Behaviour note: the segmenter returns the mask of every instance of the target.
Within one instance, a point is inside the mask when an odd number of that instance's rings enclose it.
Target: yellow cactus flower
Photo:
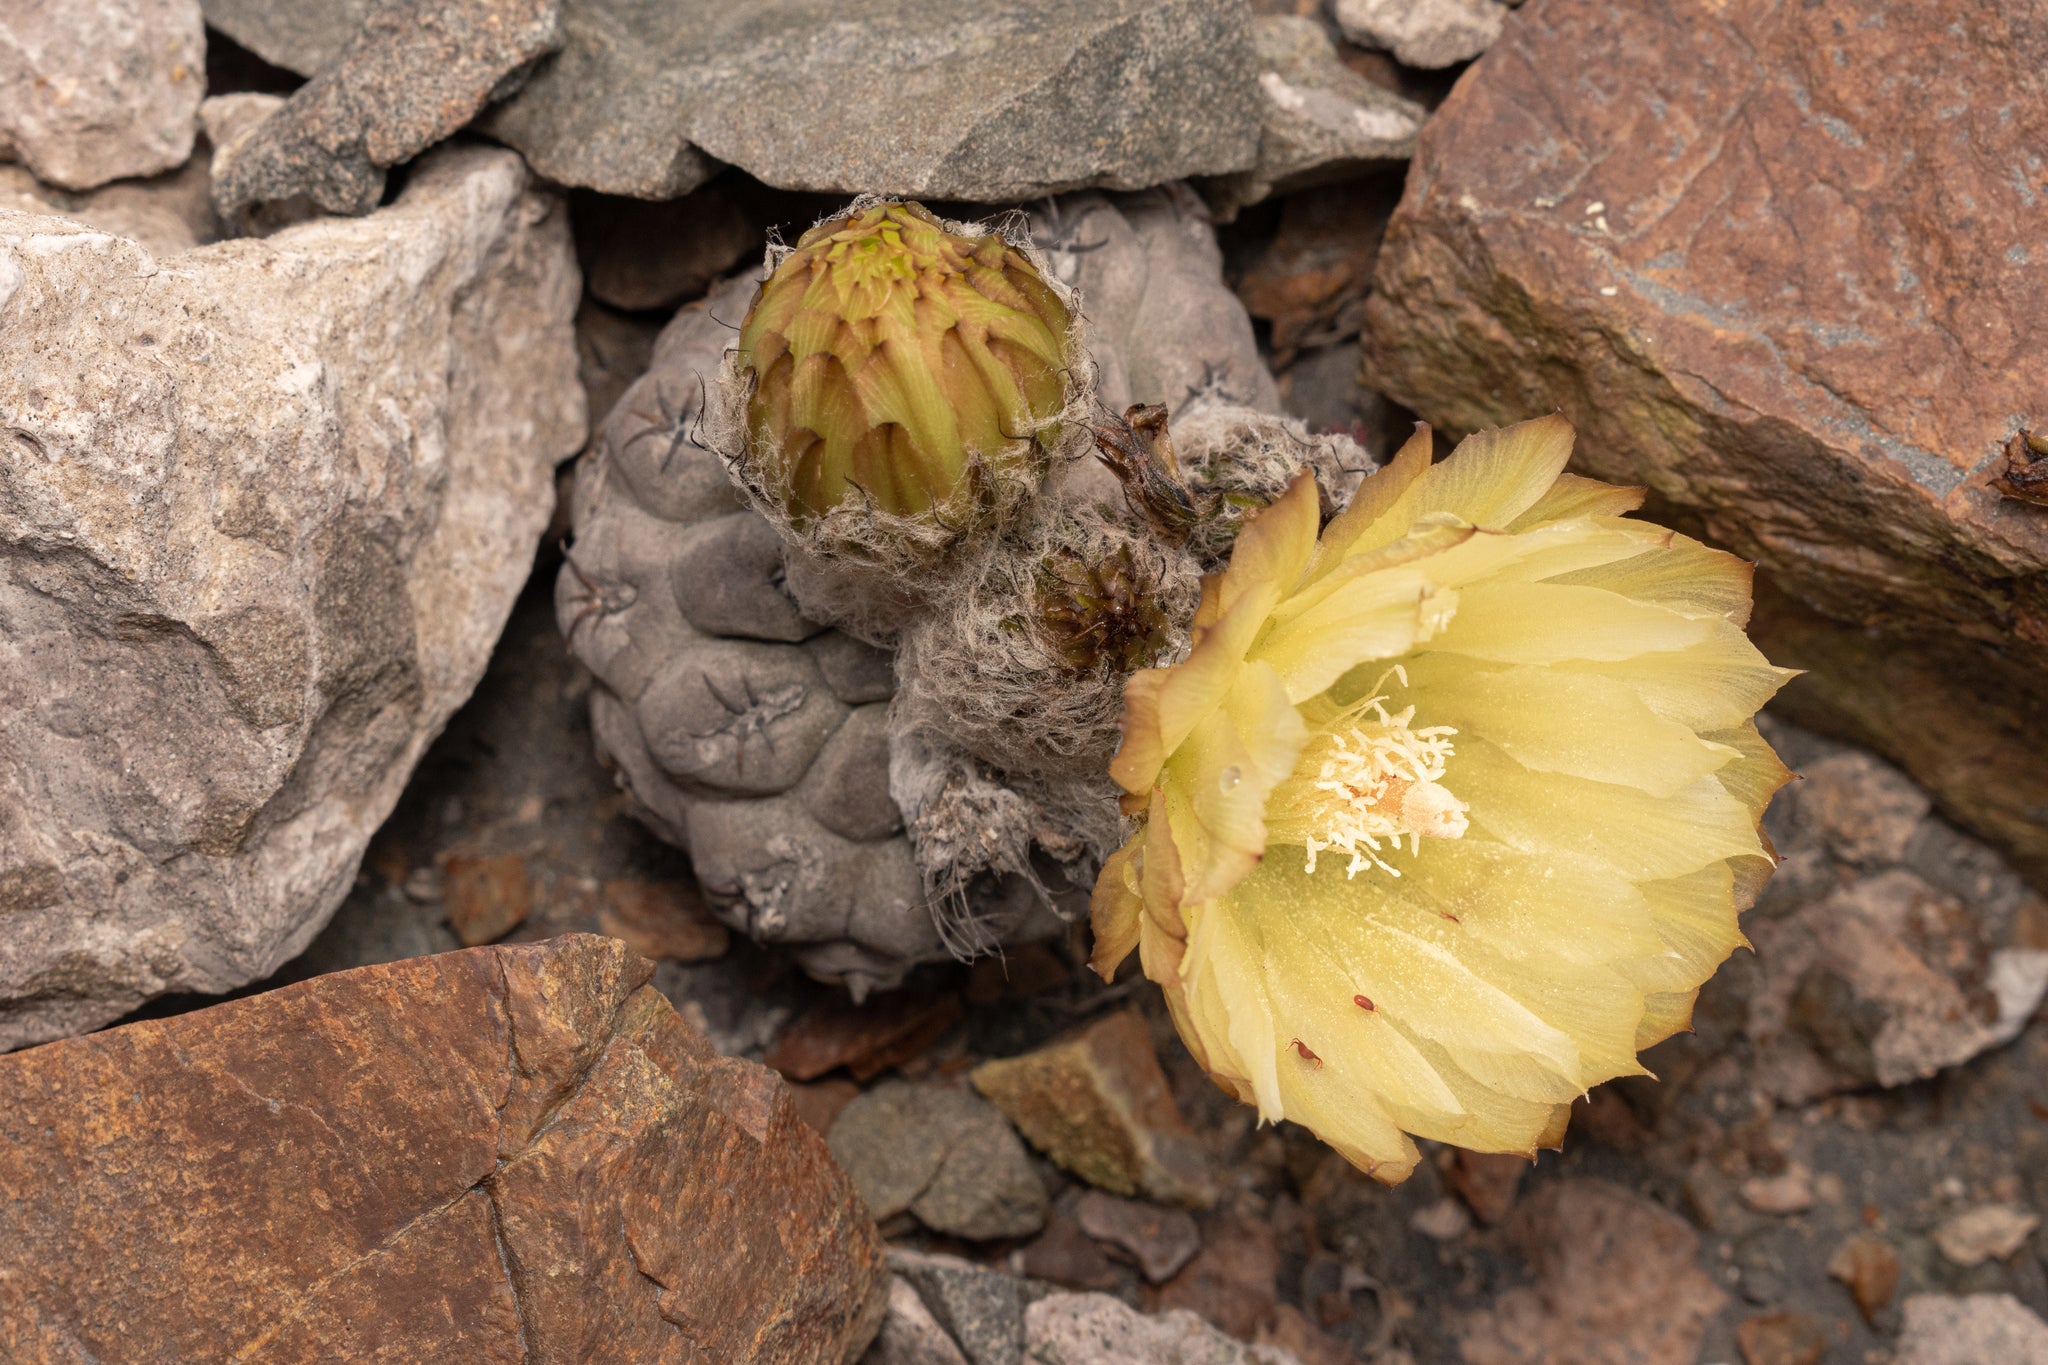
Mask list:
[[[1674,532],[1629,518],[1642,493],[1563,473],[1574,433],[1552,417],[1472,436],[1437,465],[1424,427],[1318,536],[1317,492],[1307,476],[1244,527],[1226,572],[1205,582],[1191,654],[1178,665],[1136,673],[1126,689],[1123,743],[1111,769],[1142,829],[1105,866],[1094,893],[1095,968],[1106,976],[1136,947],[1193,1054],[1218,1083],[1269,1120],[1294,1119],[1382,1181],[1402,1180],[1419,1158],[1410,1134],[1482,1151],[1528,1153],[1560,1141],[1571,1101],[1607,1078],[1643,1072],[1637,1052],[1688,1025],[1696,990],[1743,939],[1737,921],[1773,864],[1757,822],[1788,773],[1754,728],[1753,714],[1788,679],[1746,640],[1751,567]]]

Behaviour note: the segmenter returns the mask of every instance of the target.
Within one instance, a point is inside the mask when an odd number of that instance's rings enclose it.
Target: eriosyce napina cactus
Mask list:
[[[674,584],[689,626],[792,643],[739,649],[674,626],[593,625],[578,646],[599,677],[596,728],[660,828],[682,826],[711,898],[740,928],[791,942],[842,912],[833,888],[888,867],[896,918],[805,951],[811,970],[877,985],[923,941],[970,954],[1073,912],[1091,888],[1096,967],[1107,976],[1135,949],[1192,1052],[1222,1087],[1272,1119],[1297,1119],[1380,1179],[1401,1179],[1417,1160],[1412,1134],[1491,1151],[1528,1152],[1559,1137],[1570,1100],[1601,1080],[1641,1070],[1637,1052],[1686,1024],[1697,988],[1742,939],[1736,917],[1772,865],[1757,820],[1784,773],[1750,719],[1785,678],[1747,643],[1748,566],[1628,515],[1641,495],[1563,473],[1573,433],[1557,416],[1472,436],[1436,465],[1426,429],[1369,478],[1357,445],[1237,404],[1227,392],[1147,394],[1121,414],[1090,400],[1094,375],[1057,254],[905,205],[866,203],[806,235],[760,290],[707,400],[709,443],[781,546],[780,571],[749,590],[772,624],[708,612],[673,570],[631,570]],[[828,619],[863,635],[894,672],[886,687],[819,700],[810,679],[856,642],[813,623]],[[628,509],[596,516],[609,493],[602,462],[579,481],[579,534],[617,527],[620,571],[658,553]],[[607,448],[643,508],[702,478],[703,462],[657,475],[627,438]],[[888,821],[857,828],[847,819],[886,774]],[[1111,353],[1099,373],[1139,373]]]

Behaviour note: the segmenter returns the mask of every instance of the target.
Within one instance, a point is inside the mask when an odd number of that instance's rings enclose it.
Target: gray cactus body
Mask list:
[[[812,975],[845,982],[856,995],[895,984],[916,963],[1054,934],[1083,909],[1093,849],[1116,821],[1089,788],[1046,789],[1004,779],[921,728],[911,741],[890,715],[897,689],[893,653],[816,623],[800,609],[775,529],[743,502],[697,423],[758,277],[751,273],[722,283],[704,303],[684,309],[660,336],[652,367],[618,400],[576,476],[573,551],[557,585],[558,619],[572,647],[594,675],[592,730],[641,820],[690,853],[708,899],[732,928],[788,949]],[[1079,292],[1105,405],[1162,401],[1175,411],[1218,401],[1277,411],[1277,397],[1243,310],[1222,283],[1215,239],[1190,199],[1162,191],[1113,201],[1097,193],[1067,197],[1033,219],[1034,238],[1062,282]],[[967,811],[1014,810],[1020,835],[985,840],[991,850],[940,898],[916,840],[959,820],[942,800]],[[1090,459],[1055,472],[1049,495],[1073,504],[1119,496]],[[892,765],[897,794],[919,803],[910,822],[892,793]]]

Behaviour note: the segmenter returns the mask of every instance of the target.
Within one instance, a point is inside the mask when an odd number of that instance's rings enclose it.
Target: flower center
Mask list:
[[[1419,852],[1421,838],[1458,838],[1468,830],[1467,806],[1441,784],[1454,752],[1452,726],[1413,727],[1414,706],[1392,714],[1377,693],[1348,709],[1343,717],[1313,738],[1296,771],[1298,820],[1306,853],[1306,872],[1314,873],[1320,853],[1330,849],[1348,855],[1347,878],[1374,866],[1399,877],[1400,873],[1381,856],[1407,840],[1412,852]]]

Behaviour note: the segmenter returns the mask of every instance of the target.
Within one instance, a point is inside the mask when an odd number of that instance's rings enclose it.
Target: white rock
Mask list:
[[[1180,1308],[1155,1315],[1142,1314],[1104,1293],[1060,1293],[1038,1300],[1025,1313],[1026,1357],[1033,1365],[1300,1365],[1294,1354],[1272,1345],[1246,1345],[1216,1330],[1193,1313]]]
[[[1907,1297],[1903,1307],[1904,1325],[1895,1358],[1897,1365],[2048,1365],[2048,1324],[2008,1293],[1959,1296],[1924,1294]]]
[[[117,178],[152,175],[181,165],[192,152],[195,112],[204,92],[204,35],[199,0],[10,0],[0,6],[0,158],[25,162],[39,179],[72,190],[90,189]]]
[[[1498,36],[1509,6],[1494,0],[1335,0],[1334,17],[1345,35],[1355,42],[1389,51],[1403,64],[1425,68],[1441,68],[1480,56]]]
[[[0,1048],[99,1026],[161,991],[223,991],[267,974],[309,942],[347,890],[368,837],[391,809],[415,760],[479,679],[552,508],[551,465],[580,445],[584,422],[571,329],[579,283],[561,203],[532,189],[515,154],[471,147],[423,158],[399,202],[365,219],[312,221],[265,239],[224,242],[158,258],[139,243],[62,218],[0,210],[0,912]]]

